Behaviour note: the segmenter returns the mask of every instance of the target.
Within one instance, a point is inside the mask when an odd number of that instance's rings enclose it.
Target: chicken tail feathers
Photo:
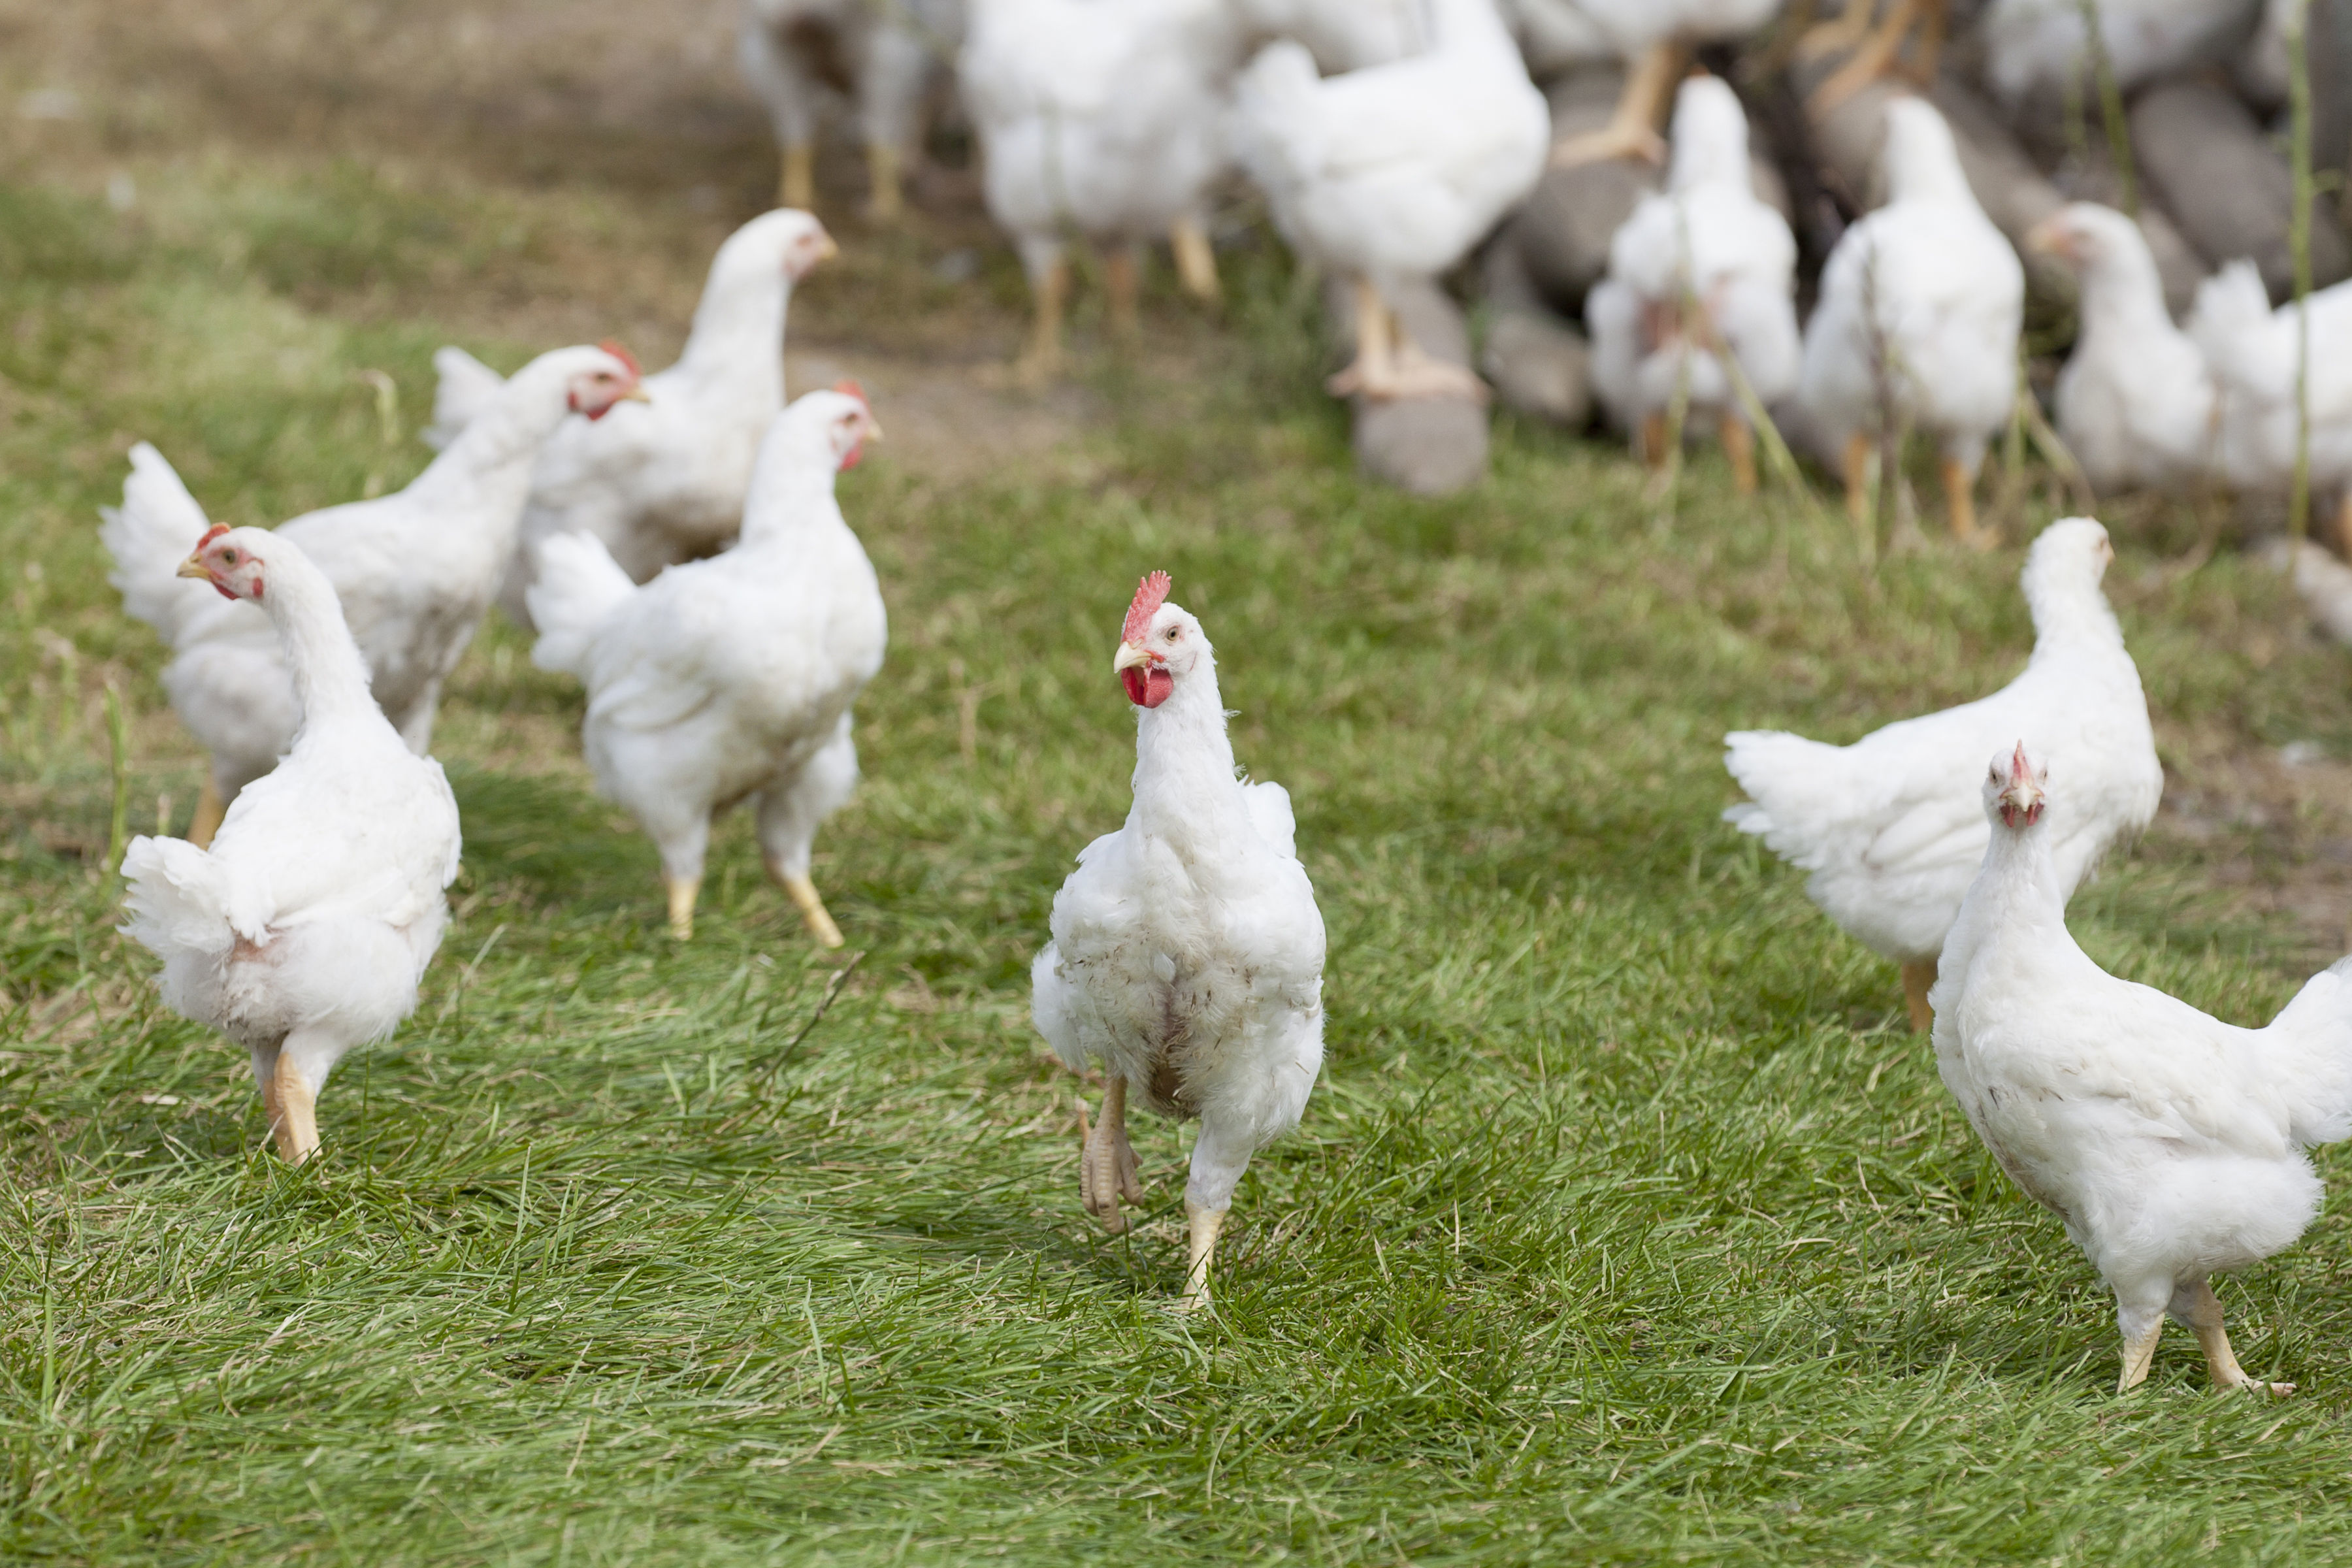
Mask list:
[[[1726,735],[1726,768],[1750,799],[1725,809],[1722,819],[1745,833],[1763,837],[1774,853],[1805,866],[1812,837],[1808,818],[1820,816],[1822,780],[1838,777],[1839,749],[1785,731],[1735,731]]]
[[[1286,188],[1300,182],[1301,172],[1321,162],[1314,103],[1321,79],[1309,51],[1293,40],[1282,40],[1268,45],[1254,58],[1236,81],[1234,151],[1254,179],[1265,185]]]
[[[2291,1085],[2290,1135],[2301,1145],[2330,1143],[2352,1137],[2352,957],[2347,957],[2313,977],[2262,1033],[2275,1053],[2272,1062],[2281,1082]]]
[[[121,930],[165,960],[190,954],[226,952],[232,939],[227,880],[223,868],[207,852],[183,839],[141,836],[129,842],[121,871],[128,885],[124,904],[130,918]]]
[[[504,378],[461,348],[446,345],[434,353],[433,361],[438,378],[435,399],[433,423],[421,433],[425,442],[436,450],[446,448],[468,424],[494,399],[504,384]]]
[[[543,668],[585,678],[598,627],[637,587],[614,561],[602,541],[586,534],[555,534],[541,542],[537,553],[538,577],[526,593],[528,609],[541,635],[532,653],[533,662]]]
[[[209,520],[167,460],[151,445],[142,441],[131,450],[131,473],[125,482],[121,507],[101,509],[100,537],[116,563],[108,581],[121,593],[126,612],[154,627],[168,644],[175,645],[189,616],[207,604],[211,590],[202,584],[178,577],[175,573],[210,527]]]

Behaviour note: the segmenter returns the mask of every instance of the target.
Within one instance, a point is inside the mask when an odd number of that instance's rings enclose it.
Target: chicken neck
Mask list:
[[[1170,696],[1156,708],[1140,710],[1130,824],[1144,835],[1170,844],[1195,881],[1213,874],[1234,847],[1248,843],[1251,829],[1235,768],[1213,665],[1204,648],[1199,664],[1178,681]]]
[[[434,531],[434,548],[447,561],[461,553],[467,577],[492,576],[511,553],[538,458],[542,447],[570,413],[566,394],[568,370],[562,364],[533,363],[509,379],[483,410],[400,496],[415,513],[451,523]]]
[[[296,743],[322,725],[351,718],[372,719],[390,731],[372,695],[368,668],[348,627],[331,583],[307,559],[281,550],[268,560],[265,592],[260,602],[280,637],[302,716]]]
[[[686,393],[722,402],[731,410],[781,407],[784,395],[782,350],[792,284],[772,255],[753,257],[730,256],[724,248],[713,264],[680,358],[670,371],[661,373],[656,400]]]

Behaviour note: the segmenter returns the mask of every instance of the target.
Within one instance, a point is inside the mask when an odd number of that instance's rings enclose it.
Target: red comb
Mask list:
[[[230,531],[229,524],[215,522],[199,540],[194,550],[200,552],[216,539]]]
[[[855,377],[845,377],[835,384],[833,390],[857,399],[862,404],[867,404],[870,409],[870,403],[859,382]]]
[[[628,350],[615,340],[607,339],[601,342],[597,346],[622,362],[634,376],[642,377],[642,371],[638,363]]]
[[[1142,578],[1127,615],[1122,630],[1122,638],[1125,642],[1139,643],[1144,638],[1153,616],[1167,598],[1171,587],[1171,579],[1164,571],[1156,571]]]

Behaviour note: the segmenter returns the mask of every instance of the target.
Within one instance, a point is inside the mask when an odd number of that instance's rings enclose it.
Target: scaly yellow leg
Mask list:
[[[782,152],[778,199],[781,206],[803,210],[814,210],[815,204],[814,175],[814,148],[811,145],[786,146]]]
[[[212,774],[208,772],[204,778],[199,799],[188,834],[188,841],[200,848],[208,848],[225,817],[226,806]]]
[[[826,909],[812,881],[806,875],[779,875],[776,879],[802,915],[810,932],[823,947],[837,950],[845,944],[843,935]]]
[[[667,897],[669,929],[673,938],[681,942],[690,940],[693,934],[693,920],[700,880],[698,877],[673,877],[666,875],[663,879]]]
[[[272,1121],[272,1131],[278,1154],[291,1163],[299,1165],[317,1151],[320,1144],[316,1127],[314,1096],[298,1068],[292,1054],[281,1051],[271,1074],[277,1103]]]
[[[1188,1312],[1211,1304],[1210,1273],[1216,1245],[1228,1211],[1205,1209],[1188,1199],[1186,1205],[1188,1226],[1188,1257],[1186,1290],[1179,1305]]]
[[[894,222],[901,216],[904,209],[902,191],[901,161],[898,148],[886,144],[873,144],[866,149],[869,175],[868,216],[878,222]]]
[[[1938,964],[1935,958],[1906,962],[1902,966],[1902,977],[1911,1025],[1915,1032],[1927,1033],[1932,1029],[1933,1016],[1927,995],[1937,979]]]

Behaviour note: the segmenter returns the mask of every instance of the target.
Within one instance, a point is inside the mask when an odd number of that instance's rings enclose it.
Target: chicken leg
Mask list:
[[[1355,287],[1356,356],[1350,363],[1327,380],[1327,390],[1336,396],[1362,395],[1374,401],[1391,401],[1417,396],[1460,396],[1483,405],[1488,396],[1486,385],[1466,368],[1433,358],[1413,342],[1372,281],[1360,279]]]
[[[663,879],[667,890],[669,929],[673,939],[682,942],[690,940],[693,934],[693,915],[698,894],[700,877],[665,875]]]
[[[273,1142],[278,1154],[289,1163],[300,1164],[318,1150],[320,1143],[315,1119],[315,1097],[289,1040],[274,1049],[257,1048],[254,1054],[254,1067]]]
[[[1062,331],[1070,288],[1070,273],[1067,259],[1056,257],[1032,282],[1035,313],[1030,344],[1014,367],[1016,379],[1028,385],[1043,385],[1059,375],[1062,366]]]
[[[2163,1315],[2158,1312],[2142,1331],[2125,1330],[2122,1366],[2116,1390],[2119,1394],[2129,1392],[2147,1380],[2163,1324]]]
[[[1909,1016],[1913,1030],[1917,1033],[1928,1033],[1933,1027],[1933,1013],[1928,1002],[1928,994],[1937,979],[1938,966],[1937,958],[1906,961],[1902,965],[1902,977]]]
[[[866,151],[869,177],[868,216],[876,222],[889,223],[898,220],[904,211],[900,153],[897,147],[884,142],[869,144]]]
[[[1895,0],[1885,19],[1860,38],[1851,57],[1810,95],[1807,109],[1817,121],[1832,111],[1867,84],[1888,74],[1916,26],[1919,28],[1920,58],[1912,74],[1923,84],[1933,80],[1945,26],[1945,0]],[[1842,30],[1853,17],[1855,6],[1836,26]]]
[[[2208,1280],[2202,1279],[2187,1289],[2176,1292],[2174,1308],[2187,1310],[2179,1313],[2197,1334],[2213,1385],[2220,1390],[2243,1389],[2282,1397],[2294,1393],[2294,1384],[2270,1383],[2252,1377],[2237,1363],[2224,1327],[2222,1310]]]
[[[1811,58],[1853,48],[1869,37],[1877,0],[1847,0],[1837,20],[1809,27],[1798,40],[1797,52],[1801,58]]]
[[[811,879],[805,873],[786,873],[772,863],[768,867],[770,873],[798,909],[810,932],[824,948],[835,949],[842,947],[845,940],[838,927],[830,915]]]
[[[1114,336],[1130,340],[1138,334],[1139,324],[1139,272],[1138,248],[1130,243],[1121,242],[1112,247],[1104,258],[1104,275],[1109,328]]]
[[[1732,468],[1736,489],[1742,497],[1754,496],[1758,489],[1758,471],[1756,467],[1754,433],[1743,418],[1735,414],[1727,413],[1721,416],[1718,427],[1719,439]]]
[[[1669,40],[1654,46],[1634,63],[1609,123],[1599,130],[1565,138],[1554,144],[1550,157],[1551,167],[1567,167],[1625,157],[1637,157],[1653,163],[1664,163],[1667,148],[1656,127],[1681,68],[1682,53],[1678,45]]]
[[[778,202],[781,206],[803,210],[813,210],[815,204],[814,176],[814,149],[812,143],[785,146],[782,151]]]
[[[1992,534],[1978,529],[1974,500],[1974,475],[1969,467],[1957,458],[1947,457],[1939,459],[1939,468],[1947,500],[1949,526],[1954,538],[1962,544],[1977,549],[1988,549],[1997,541]]]
[[[1187,1199],[1188,1239],[1186,1289],[1179,1309],[1189,1311],[1211,1305],[1210,1272],[1217,1241],[1229,1210],[1207,1208]]]
[[[1843,454],[1843,473],[1849,519],[1858,526],[1870,522],[1872,510],[1870,468],[1875,445],[1867,434],[1857,432],[1848,437]]]
[[[1083,1097],[1078,1104],[1082,1142],[1081,1196],[1086,1208],[1112,1235],[1125,1231],[1129,1222],[1118,1209],[1121,1197],[1139,1206],[1144,1200],[1136,1159],[1125,1128],[1126,1079],[1114,1073],[1108,1077],[1100,1123],[1088,1131]]]
[[[188,841],[199,848],[208,848],[225,817],[226,806],[216,781],[208,772],[203,781],[200,795],[187,836]]]
[[[1208,235],[1196,219],[1186,217],[1178,219],[1170,229],[1171,246],[1181,285],[1188,293],[1206,302],[1214,303],[1221,299],[1221,287],[1214,255]]]

